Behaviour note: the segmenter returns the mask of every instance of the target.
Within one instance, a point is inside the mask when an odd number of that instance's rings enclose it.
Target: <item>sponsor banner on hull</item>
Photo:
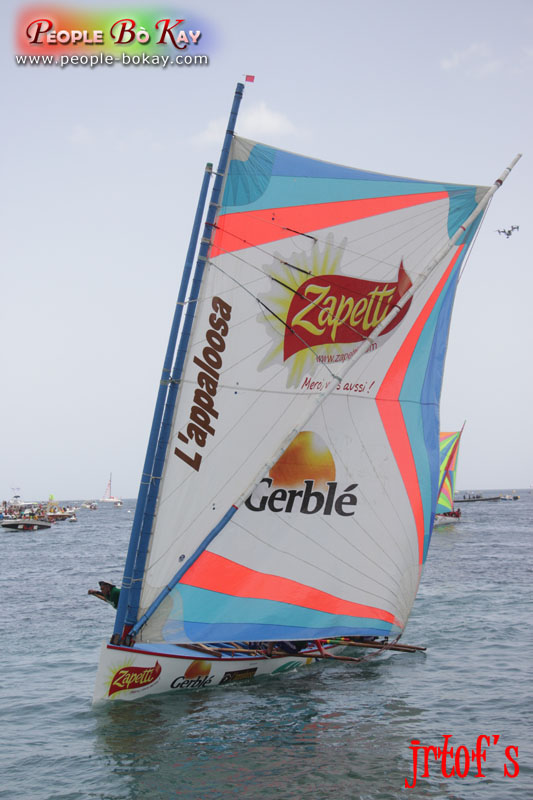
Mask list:
[[[146,687],[156,682],[161,674],[162,669],[158,660],[153,667],[139,667],[128,664],[121,667],[113,673],[110,683],[108,693],[110,697],[118,692],[129,691]]]
[[[225,673],[219,682],[219,685],[225,685],[223,684],[239,681],[250,679],[254,677],[257,671],[257,667],[231,671]]]

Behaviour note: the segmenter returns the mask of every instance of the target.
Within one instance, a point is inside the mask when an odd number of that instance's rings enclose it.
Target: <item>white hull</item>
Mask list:
[[[184,647],[168,645],[137,645],[133,648],[119,647],[102,642],[93,700],[94,704],[106,701],[132,701],[150,695],[210,688],[238,681],[286,672],[314,663],[315,659],[311,654],[307,657],[290,655],[270,658],[250,655],[218,658],[198,652],[197,657]],[[327,649],[330,654],[338,654],[344,649],[343,645]]]
[[[449,517],[444,515],[440,515],[436,514],[434,521],[434,527],[448,525],[458,523],[461,519],[458,517]]]

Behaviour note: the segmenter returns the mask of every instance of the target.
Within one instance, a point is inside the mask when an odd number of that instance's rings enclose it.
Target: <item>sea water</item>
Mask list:
[[[122,800],[220,800],[239,798],[386,800],[397,797],[491,800],[533,798],[531,735],[531,624],[533,497],[523,490],[519,501],[463,503],[460,523],[435,530],[420,589],[403,641],[428,647],[427,654],[392,653],[360,665],[342,662],[317,665],[274,678],[212,690],[159,696],[92,709],[91,700],[100,642],[111,634],[114,609],[86,594],[101,578],[119,582],[133,515],[133,500],[120,508],[79,509],[77,523],[61,522],[42,532],[0,532],[2,567],[0,590],[3,627],[0,751],[0,797],[12,800]],[[404,783],[414,784],[413,740],[420,743],[415,787],[409,790]],[[485,759],[474,760],[480,736]],[[446,763],[437,750],[447,749]]]

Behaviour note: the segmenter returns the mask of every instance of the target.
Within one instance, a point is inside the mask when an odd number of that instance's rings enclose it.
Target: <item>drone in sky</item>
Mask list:
[[[504,234],[508,239],[516,229],[517,232],[519,230],[519,226],[512,226],[508,229],[499,229],[497,230],[498,234]]]

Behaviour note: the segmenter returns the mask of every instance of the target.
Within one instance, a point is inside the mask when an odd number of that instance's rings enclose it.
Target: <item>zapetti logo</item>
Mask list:
[[[288,310],[286,322],[287,328],[284,345],[284,361],[306,347],[337,343],[352,343],[364,340],[388,314],[393,307],[412,285],[401,262],[399,268],[397,282],[375,282],[339,275],[323,275],[310,278],[303,283],[293,297]],[[397,326],[406,313],[409,303],[407,303],[393,321],[383,330],[384,335]]]
[[[299,386],[304,376],[312,376],[321,363],[349,361],[413,285],[402,260],[398,263],[396,271],[387,268],[388,280],[368,279],[342,274],[339,267],[347,249],[347,239],[336,245],[331,233],[323,244],[315,242],[310,251],[296,251],[282,259],[278,257],[265,270],[272,279],[270,289],[259,298],[266,308],[274,311],[262,311],[260,319],[272,341],[271,347],[258,368],[265,369],[282,360],[287,366],[287,386]],[[370,345],[369,349],[374,350],[393,332],[408,312],[411,302],[409,297],[403,307]],[[302,281],[302,272],[307,276]]]
[[[209,328],[206,334],[207,345],[203,349],[201,359],[195,356],[192,362],[200,368],[196,378],[197,386],[194,392],[193,402],[189,416],[189,422],[186,427],[186,434],[180,431],[177,438],[189,449],[189,453],[179,447],[175,447],[174,454],[194,470],[199,471],[203,455],[195,448],[205,448],[209,436],[215,436],[214,421],[219,415],[215,407],[215,402],[222,364],[222,354],[226,347],[225,337],[228,333],[232,307],[218,297],[213,297],[212,302],[213,313],[209,317]]]
[[[346,517],[354,515],[357,498],[353,491],[357,487],[356,483],[350,484],[339,494],[338,483],[335,479],[335,464],[329,450],[319,435],[310,431],[301,431],[256,489],[245,501],[245,506],[252,512],[262,512],[268,510],[275,513],[298,513],[311,515],[320,513],[328,517],[332,513]]]
[[[155,682],[161,674],[161,666],[157,660],[153,667],[143,667],[125,666],[116,671],[111,680],[108,693],[109,696],[121,691],[143,688]]]

